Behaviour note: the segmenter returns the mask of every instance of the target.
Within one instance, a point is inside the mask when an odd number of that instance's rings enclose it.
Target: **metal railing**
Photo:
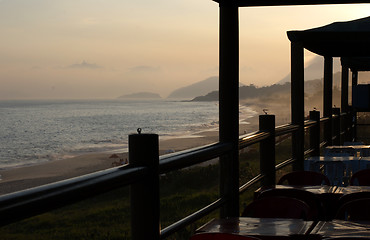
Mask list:
[[[158,178],[159,175],[195,165],[227,154],[233,147],[231,143],[216,143],[205,146],[162,156],[148,164],[144,162],[137,162],[135,154],[130,152],[130,164],[122,167],[117,167],[46,185],[0,196],[0,226],[2,226],[64,206],[104,193],[117,188],[130,185],[133,190],[138,183],[140,193],[154,190],[147,190],[154,187],[146,183]],[[320,122],[336,121],[350,123],[342,120],[350,115],[346,114],[335,115],[331,118],[322,118],[317,121],[312,119],[305,121],[304,128],[309,131],[309,135],[317,135],[310,139],[310,148],[304,151],[306,155],[317,151],[322,147],[329,144],[336,139],[345,139],[351,136],[352,124],[340,124],[340,129],[333,128],[333,138],[320,141]],[[228,200],[223,195],[216,201],[184,218],[161,230],[155,229],[149,234],[150,239],[162,239],[167,237],[224,205]],[[265,143],[273,138],[273,144],[275,141],[275,137],[293,133],[300,128],[295,125],[288,124],[277,127],[273,126],[274,130],[269,132],[261,130],[241,136],[239,140],[239,150],[260,142],[260,148],[271,146]],[[238,188],[239,192],[243,192],[262,180],[269,178],[275,182],[275,175],[270,172],[262,172]],[[137,208],[148,203],[159,201],[159,191],[155,185],[154,189],[157,193],[139,203]],[[296,159],[291,158],[275,166],[275,161],[269,161],[275,171],[294,163]],[[145,210],[132,208],[132,214],[140,218]],[[145,231],[143,223],[138,230],[132,229],[133,239],[140,239],[139,235],[135,235],[135,231]],[[154,146],[152,150],[158,152],[158,146]],[[260,163],[267,161],[261,156]],[[130,194],[135,196],[135,190]],[[154,209],[158,214],[160,209]],[[153,162],[158,165],[153,167]],[[153,220],[159,221],[159,218]],[[147,225],[153,224],[149,222]]]

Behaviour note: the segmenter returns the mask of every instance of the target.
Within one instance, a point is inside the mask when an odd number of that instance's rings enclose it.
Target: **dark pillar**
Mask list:
[[[304,51],[303,46],[301,42],[291,42],[291,107],[292,125],[298,125],[298,130],[292,134],[292,156],[296,161],[293,167],[294,170],[303,170],[304,166]]]
[[[130,165],[146,167],[148,171],[147,175],[140,181],[131,185],[130,191],[131,217],[131,234],[133,240],[149,239],[160,240],[160,219],[159,214],[160,210],[159,197],[159,155],[158,134],[134,134],[129,136],[129,155]]]
[[[334,138],[333,140],[333,144],[339,146],[337,145],[341,145],[340,136],[341,136],[340,125],[341,117],[340,112],[340,108],[332,108],[332,112],[334,117],[333,116],[332,123],[332,133]]]
[[[310,149],[313,149],[313,152],[310,154],[313,156],[320,156],[320,112],[318,111],[310,111],[310,120],[316,121],[316,124],[312,127],[310,129]]]
[[[348,131],[350,123],[349,118],[350,113],[349,112],[348,96],[349,88],[349,68],[345,66],[342,66],[341,87],[341,114],[342,112],[343,116],[341,119],[341,127],[340,125],[341,130],[340,130],[343,135],[341,135],[341,140],[340,138],[341,145],[345,142],[343,141],[348,141]]]
[[[352,123],[354,126],[355,127],[350,129],[352,129],[352,141],[356,141],[357,137],[357,112],[353,107],[353,101],[352,104],[352,111],[353,109],[352,116]],[[353,87],[357,85],[358,83],[358,71],[354,70],[352,72],[352,95],[353,93]],[[353,95],[352,98],[353,100]]]
[[[220,185],[220,191],[221,197],[226,198],[228,202],[221,209],[221,217],[235,217],[239,216],[239,161],[238,157],[239,121],[239,25],[238,8],[235,3],[222,3],[220,6],[220,44],[219,61],[220,65],[219,74],[219,122],[220,120],[219,134],[220,142],[232,143],[232,151],[226,156],[222,156],[220,159],[221,170],[220,175],[221,180]]]
[[[266,139],[260,142],[260,173],[266,176],[262,179],[261,186],[274,186],[276,181],[275,162],[275,115],[259,115],[259,131],[269,132],[270,136]]]
[[[329,121],[326,122],[324,126],[324,142],[325,140],[330,147],[332,144],[332,105],[333,73],[333,61],[332,57],[326,56],[324,58],[324,84],[323,95],[324,93],[323,100],[323,116],[329,118]]]

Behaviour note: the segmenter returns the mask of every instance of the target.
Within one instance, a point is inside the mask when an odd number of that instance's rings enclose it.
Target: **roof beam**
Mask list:
[[[311,5],[317,5],[338,4],[351,4],[370,3],[370,0],[212,0],[220,4],[231,4],[229,3],[235,4],[239,7],[248,7],[269,6],[278,6]]]

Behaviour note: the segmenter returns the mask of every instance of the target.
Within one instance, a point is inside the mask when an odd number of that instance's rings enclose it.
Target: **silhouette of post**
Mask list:
[[[352,125],[350,126],[354,125],[353,129],[351,126],[351,128],[352,130],[351,141],[356,141],[357,137],[357,112],[353,107],[353,100],[352,102],[352,113],[351,124]],[[358,81],[358,71],[354,70],[352,72],[352,100],[353,98],[353,90],[356,85],[357,87]]]
[[[316,121],[316,124],[310,128],[310,149],[313,149],[312,156],[320,156],[320,113],[321,112],[313,110],[315,111],[310,111],[309,116],[311,121]]]
[[[349,102],[348,104],[349,80],[349,68],[346,66],[342,65],[341,86],[341,113],[344,114],[342,118],[341,119],[340,127],[343,134],[340,141],[341,145],[345,142],[343,141],[348,141],[349,137],[348,136],[348,131],[350,123]]]
[[[304,166],[304,52],[303,43],[298,41],[292,41],[291,44],[291,110],[292,124],[298,126],[298,130],[292,133],[292,157],[296,160],[293,166],[293,170],[303,170]]]
[[[259,115],[259,130],[262,131],[267,132],[271,135],[266,139],[261,141],[260,144],[260,173],[266,177],[262,179],[261,186],[274,186],[276,181],[275,162],[275,115],[269,115]]]
[[[333,126],[332,124],[333,130],[333,136],[335,137],[333,141],[333,144],[336,145],[341,145],[341,140],[340,142],[341,136],[341,130],[340,125],[341,119],[340,108],[334,108],[333,107],[332,112],[335,117],[334,119],[333,117]]]
[[[235,217],[239,216],[239,156],[238,152],[239,128],[239,20],[238,7],[234,1],[222,1],[219,6],[220,8],[220,25],[219,60],[219,122],[220,120],[219,134],[220,142],[225,143],[231,143],[233,149],[226,155],[220,157],[220,193],[221,197],[226,198],[227,202],[220,210],[221,217]]]
[[[333,58],[331,57],[325,56],[324,59],[324,79],[323,100],[323,116],[329,118],[329,121],[326,121],[324,125],[324,141],[326,141],[329,146],[333,145],[332,138],[332,98],[333,78],[332,80],[333,74]]]
[[[148,171],[145,177],[140,181],[131,185],[130,191],[131,215],[131,224],[132,240],[152,239],[156,240],[160,240],[160,224],[159,211],[160,207],[159,200],[159,155],[158,134],[133,134],[129,136],[129,157],[130,165],[141,167],[146,167]]]

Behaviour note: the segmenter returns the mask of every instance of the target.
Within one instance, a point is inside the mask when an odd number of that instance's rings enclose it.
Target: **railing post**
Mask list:
[[[136,240],[149,239],[158,240],[160,239],[159,196],[159,155],[158,134],[142,134],[137,134],[129,135],[129,157],[130,165],[147,167],[148,171],[147,175],[139,182],[131,185],[130,199],[131,203],[131,224],[132,240]]]
[[[269,132],[270,136],[266,139],[260,142],[260,173],[266,177],[262,179],[261,186],[271,186],[275,185],[276,180],[275,165],[275,115],[269,115],[259,115],[259,130]]]
[[[317,111],[313,110],[315,111],[310,111],[309,116],[311,121],[316,121],[316,124],[310,128],[309,132],[310,138],[310,149],[313,149],[312,156],[320,156],[320,111]]]
[[[336,145],[340,145],[341,141],[341,130],[340,125],[341,119],[340,108],[334,108],[332,109],[333,117],[333,122],[332,127],[333,125],[333,131],[332,136],[336,138],[333,140],[333,144]]]
[[[333,145],[332,136],[332,109],[333,79],[333,58],[325,55],[324,60],[324,84],[323,95],[324,93],[323,100],[323,116],[329,118],[329,122],[328,120],[324,125],[324,138],[327,143],[329,146]]]

